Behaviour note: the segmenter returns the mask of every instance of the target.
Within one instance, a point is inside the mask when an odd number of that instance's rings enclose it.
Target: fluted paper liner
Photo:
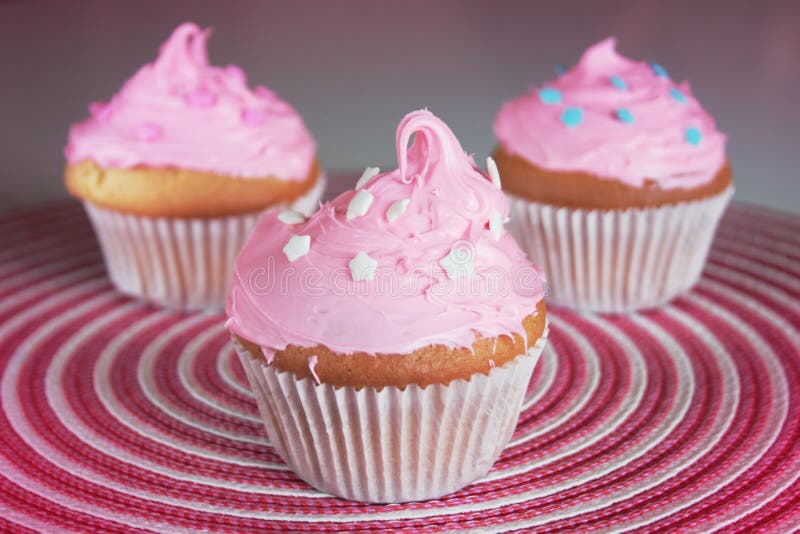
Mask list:
[[[141,216],[103,208],[86,201],[84,206],[93,224],[111,281],[120,292],[167,307],[182,309],[220,309],[224,307],[235,258],[261,213],[253,213],[211,218],[185,218]],[[267,209],[293,209],[310,215],[315,210],[325,188],[324,175],[309,192],[293,202]]]
[[[541,267],[547,276],[550,290],[549,301],[575,309],[603,312],[622,312],[659,306],[691,288],[700,277],[719,221],[733,193],[733,186],[725,191],[709,198],[651,208],[620,210],[588,210],[554,206],[530,201],[509,195],[510,207],[509,230],[532,261]]]
[[[281,457],[304,481],[321,491],[355,501],[382,503],[395,503],[433,499],[458,490],[486,474],[512,436],[532,373],[546,342],[547,330],[527,353],[485,374],[475,374],[468,380],[454,380],[447,385],[371,388],[335,387],[306,378],[297,380],[295,374],[274,370],[263,357],[255,357],[235,342],[235,346],[252,388],[271,443]]]

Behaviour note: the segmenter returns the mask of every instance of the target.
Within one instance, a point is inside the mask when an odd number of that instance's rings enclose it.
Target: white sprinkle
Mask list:
[[[396,201],[387,209],[386,216],[387,220],[391,223],[394,223],[406,210],[410,202],[410,199],[402,199]]]
[[[314,381],[318,385],[322,384],[316,372],[316,366],[318,362],[318,357],[315,355],[313,355],[308,358],[308,367]]]
[[[296,224],[300,224],[306,220],[305,216],[301,213],[297,211],[289,209],[291,210],[284,210],[278,215],[278,219],[283,223],[292,225]]]
[[[374,278],[376,267],[377,269],[377,261],[361,250],[349,263],[351,274],[354,281],[371,280]]]
[[[356,184],[355,189],[359,190],[366,185],[369,181],[380,173],[379,167],[367,167],[360,178]]]
[[[490,368],[494,368],[495,366],[495,361],[494,363],[493,359],[489,359],[488,362]]]
[[[308,235],[293,235],[283,249],[283,251],[289,260],[291,262],[292,262],[308,253],[310,249],[310,245],[311,237]]]
[[[503,229],[503,224],[501,214],[497,211],[493,209],[489,222],[489,229],[491,234],[495,241],[497,241],[501,238]]]
[[[486,163],[488,172],[493,184],[499,189],[501,188],[501,182],[498,169],[495,162],[492,157],[487,157]]]
[[[348,206],[346,217],[349,220],[362,216],[366,213],[373,202],[374,198],[372,194],[365,190],[359,190],[352,198]]]
[[[461,242],[454,245],[448,255],[441,259],[439,263],[446,273],[449,278],[454,280],[464,276],[471,276],[474,271],[474,249],[471,244],[465,242]]]

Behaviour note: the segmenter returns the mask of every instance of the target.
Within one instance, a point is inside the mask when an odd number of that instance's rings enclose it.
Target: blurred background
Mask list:
[[[800,1],[636,1],[421,1],[417,0],[245,1],[86,1],[0,0],[0,210],[62,197],[63,148],[69,124],[86,116],[88,102],[108,99],[135,70],[156,58],[159,47],[178,23],[188,20],[216,29],[210,44],[211,61],[223,65],[233,63],[244,67],[252,84],[266,84],[297,108],[318,141],[321,163],[329,170],[363,169],[365,165],[395,166],[394,131],[399,119],[410,110],[427,107],[450,125],[466,150],[481,160],[495,145],[490,124],[502,102],[553,76],[556,64],[572,65],[585,47],[607,36],[616,35],[623,55],[661,62],[676,80],[690,79],[695,94],[729,137],[729,152],[736,176],[737,198],[797,212],[800,208],[798,127],[800,123]]]

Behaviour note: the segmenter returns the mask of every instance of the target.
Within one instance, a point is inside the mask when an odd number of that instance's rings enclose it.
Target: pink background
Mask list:
[[[409,110],[426,106],[450,124],[466,149],[482,159],[494,145],[490,123],[501,102],[552,76],[555,64],[572,64],[584,47],[608,35],[617,35],[624,55],[661,62],[675,79],[690,79],[695,93],[729,136],[729,150],[737,179],[737,198],[797,211],[800,200],[797,173],[800,157],[798,95],[800,81],[800,1],[662,1],[459,2],[451,1],[285,1],[61,2],[0,0],[0,210],[65,196],[61,182],[62,150],[69,123],[84,116],[88,102],[108,98],[135,69],[154,58],[160,45],[176,24],[187,19],[216,28],[210,51],[213,62],[241,64],[252,82],[267,84],[299,109],[319,143],[321,161],[329,170],[395,165],[393,139],[396,122]]]

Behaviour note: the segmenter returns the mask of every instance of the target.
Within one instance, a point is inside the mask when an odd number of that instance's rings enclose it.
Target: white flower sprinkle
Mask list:
[[[348,206],[346,217],[349,220],[362,216],[366,213],[373,202],[374,198],[372,194],[365,190],[359,190],[352,198]]]
[[[282,222],[289,225],[300,224],[306,220],[305,216],[301,213],[297,211],[293,210],[284,210],[278,215],[278,219]]]
[[[439,263],[450,279],[455,280],[464,276],[471,276],[474,271],[475,250],[472,244],[464,241],[455,244],[451,249],[448,255],[441,259]]]
[[[310,248],[311,237],[308,235],[293,235],[283,249],[283,251],[291,263],[297,259],[305,255],[309,252]]]
[[[359,179],[356,184],[355,189],[359,190],[366,185],[369,181],[380,173],[379,167],[367,167]]]
[[[386,216],[387,220],[391,223],[394,223],[406,210],[410,202],[410,199],[402,199],[396,201],[387,209]]]
[[[495,241],[497,241],[501,238],[503,229],[503,223],[501,214],[497,211],[493,209],[489,222],[489,229],[491,234]]]
[[[354,281],[373,280],[377,266],[377,261],[361,250],[349,263],[351,274]]]
[[[494,186],[501,190],[501,182],[499,172],[496,164],[492,157],[487,157],[486,161],[488,173]]]

